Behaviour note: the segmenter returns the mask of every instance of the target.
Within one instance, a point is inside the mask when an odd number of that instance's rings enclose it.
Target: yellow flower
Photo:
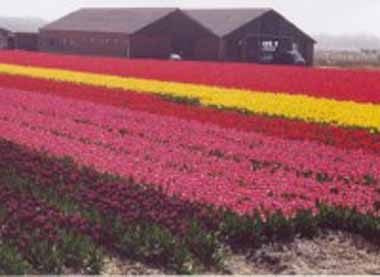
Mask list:
[[[230,109],[246,111],[258,114],[295,119],[311,122],[331,124],[346,127],[357,127],[380,131],[380,106],[375,104],[367,103],[358,103],[351,101],[339,101],[330,99],[313,97],[302,95],[291,95],[284,93],[261,92],[255,91],[192,84],[131,78],[101,74],[54,69],[4,64],[0,64],[0,73],[4,74],[24,76],[27,77],[88,85],[115,89],[130,90],[141,93],[156,94],[178,97],[195,98],[199,100],[202,105]]]

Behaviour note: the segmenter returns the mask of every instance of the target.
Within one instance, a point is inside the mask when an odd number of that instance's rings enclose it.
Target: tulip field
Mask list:
[[[311,238],[321,230],[340,230],[359,234],[380,245],[380,72],[219,63],[181,62],[86,57],[14,51],[0,51],[0,273],[101,273],[104,256],[126,257],[163,267],[172,272],[191,273],[220,266],[223,246],[252,249],[268,242],[286,240],[299,236]]]

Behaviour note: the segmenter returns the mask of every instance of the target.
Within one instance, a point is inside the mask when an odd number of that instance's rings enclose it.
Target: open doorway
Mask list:
[[[282,36],[268,35],[251,35],[247,36],[244,40],[242,52],[242,60],[244,61],[265,64],[294,64],[301,65],[305,64],[305,61],[298,49],[297,45],[292,37]]]

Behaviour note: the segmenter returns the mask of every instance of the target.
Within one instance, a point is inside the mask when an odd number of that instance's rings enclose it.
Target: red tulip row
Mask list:
[[[93,239],[98,240],[101,235],[100,229],[77,214],[67,214],[58,210],[53,206],[42,201],[37,200],[30,191],[24,191],[21,187],[24,180],[17,176],[12,175],[12,172],[3,171],[5,167],[0,167],[2,174],[0,181],[0,208],[1,214],[0,221],[1,225],[0,236],[1,240],[15,246],[24,259],[34,268],[29,274],[34,272],[45,273],[62,273],[64,268],[79,269],[89,273],[94,269],[95,264],[91,264],[90,259],[101,253],[93,243]],[[2,159],[8,158],[2,155]],[[10,274],[15,272],[6,272]]]
[[[279,221],[268,216],[266,225],[260,224],[260,230],[252,228],[254,218],[244,219],[232,218],[225,214],[195,203],[189,203],[176,196],[172,197],[154,189],[150,186],[135,185],[120,179],[100,174],[92,170],[80,168],[66,160],[58,160],[2,140],[0,140],[0,169],[8,170],[17,176],[22,176],[31,182],[30,189],[26,195],[16,198],[24,203],[28,203],[28,196],[39,194],[35,191],[53,191],[53,195],[71,199],[79,205],[84,215],[98,213],[108,220],[102,220],[102,228],[111,229],[111,233],[122,234],[118,229],[114,230],[116,222],[113,220],[118,219],[130,226],[137,222],[144,222],[165,226],[182,237],[186,238],[187,244],[193,245],[191,249],[205,249],[206,244],[201,244],[188,234],[198,234],[202,230],[216,231],[220,228],[227,237],[236,236],[246,242],[257,243],[261,240],[262,236],[274,236],[289,235],[296,231],[300,231],[307,235],[312,235],[311,230],[317,226],[327,226],[361,232],[369,236],[378,235],[380,230],[372,229],[377,224],[377,219],[370,217],[369,220],[348,210],[331,209],[326,211],[322,208],[322,213],[313,219],[308,214],[304,215],[302,211],[310,207],[300,205],[300,199],[304,199],[309,192],[317,188],[309,182],[309,186],[301,191],[299,186],[296,194],[291,191],[291,187],[287,188],[288,193],[281,195],[290,209],[295,205],[301,214],[295,214],[296,221]],[[318,193],[321,197],[315,201],[337,207],[356,207],[363,213],[375,215],[380,208],[379,198],[376,193],[380,194],[380,190],[363,187],[359,189],[352,186],[341,186],[333,184],[326,186],[326,191]],[[281,208],[275,202],[279,195],[277,189],[265,191],[264,197],[274,204],[273,209]],[[195,221],[201,223],[202,229],[194,229],[190,223]],[[92,234],[100,234],[101,230],[84,228]],[[361,209],[363,203],[373,203],[373,207]],[[334,225],[337,219],[343,221],[339,227]],[[59,142],[47,135],[46,139],[55,142]],[[74,228],[78,225],[70,221],[70,226]],[[214,244],[209,252],[216,251]],[[18,207],[14,213],[23,212]],[[179,247],[175,243],[168,247]],[[49,260],[45,268],[52,265]],[[55,212],[53,218],[60,218]],[[62,225],[56,224],[57,228],[63,228]],[[45,199],[53,199],[47,194]],[[35,140],[42,140],[40,136]],[[6,199],[13,199],[6,195]],[[286,208],[281,211],[287,213]],[[18,240],[20,236],[13,237]]]
[[[42,53],[34,53],[18,51],[1,51],[0,56],[0,63],[11,63],[32,66],[50,67],[64,69],[137,77],[142,78],[194,83],[247,89],[259,91],[278,92],[293,94],[304,94],[319,97],[331,98],[341,100],[351,100],[361,102],[380,103],[380,74],[376,72],[346,70],[298,68],[282,66],[268,66],[241,64],[228,64],[197,62],[184,62],[178,63],[165,61],[139,60],[128,60],[124,59],[75,56],[70,55],[64,56]]]
[[[103,175],[89,168],[78,167],[67,159],[58,159],[25,148],[4,140],[0,139],[0,170],[6,179],[12,178],[17,180],[17,184],[9,183],[9,191],[3,188],[4,199],[11,201],[15,218],[15,223],[25,227],[25,232],[32,238],[36,232],[41,237],[49,237],[47,233],[34,228],[43,228],[45,222],[56,236],[50,236],[64,249],[72,249],[79,252],[77,248],[73,249],[68,243],[78,243],[77,247],[83,247],[78,241],[60,241],[61,237],[68,239],[64,231],[67,229],[87,236],[100,247],[120,255],[131,256],[135,259],[153,261],[157,264],[168,266],[174,270],[183,270],[189,257],[195,255],[204,263],[210,262],[204,257],[212,256],[216,248],[206,249],[204,243],[215,236],[212,232],[217,229],[221,217],[218,211],[212,211],[209,207],[185,202],[176,197],[169,197],[161,192],[108,175]],[[23,243],[23,233],[12,233],[12,239],[17,243]],[[203,235],[202,231],[210,234],[203,241],[193,240],[193,235]],[[52,265],[52,261],[47,260],[41,271]],[[64,264],[56,264],[58,274]],[[30,261],[35,266],[41,266],[39,261]],[[31,244],[25,244],[23,248],[31,249]],[[90,248],[85,250],[92,254],[97,254]],[[65,252],[60,258],[64,259],[69,254]],[[6,206],[8,202],[4,201],[0,207]],[[42,224],[34,224],[32,220],[36,220]],[[4,234],[6,239],[10,239],[9,234]],[[49,268],[47,272],[56,272]],[[192,248],[200,248],[194,252]],[[83,240],[83,235],[77,238]],[[44,200],[39,202],[36,198]],[[24,255],[32,255],[28,252]],[[50,204],[45,204],[47,200]]]
[[[374,207],[377,197],[378,185],[367,187],[337,181],[324,183],[311,179],[305,179],[284,167],[275,170],[264,168],[258,171],[252,171],[251,157],[279,161],[301,169],[310,168],[316,172],[332,174],[357,178],[369,175],[378,183],[378,157],[355,152],[347,152],[332,148],[303,142],[291,142],[250,134],[227,131],[214,127],[131,111],[96,105],[85,102],[65,100],[49,96],[42,97],[29,92],[9,91],[0,98],[8,105],[3,105],[1,113],[1,136],[15,142],[39,150],[45,150],[57,156],[70,156],[79,163],[94,167],[101,172],[107,172],[127,178],[132,178],[139,183],[149,183],[154,187],[163,188],[168,195],[177,195],[182,199],[231,209],[239,213],[249,214],[256,210],[275,212],[280,209],[286,216],[291,216],[301,209],[309,209],[316,210],[315,204],[318,200],[335,206],[356,207],[360,212],[376,214]],[[353,159],[357,160],[354,166],[348,162]],[[307,158],[301,153],[310,153]],[[159,217],[155,212],[152,218]]]
[[[359,233],[376,240],[380,233],[380,229],[376,229],[380,218],[361,214],[349,209],[335,208],[320,205],[320,212],[313,217],[310,211],[300,211],[291,221],[278,214],[266,217],[266,223],[256,217],[239,217],[227,211],[217,211],[204,206],[187,203],[175,197],[169,197],[148,187],[136,186],[121,179],[115,179],[110,176],[102,175],[88,168],[80,168],[67,160],[59,160],[41,153],[35,152],[0,139],[0,170],[7,170],[16,176],[23,176],[25,193],[16,193],[17,186],[10,185],[10,190],[1,185],[0,195],[1,207],[8,207],[13,216],[6,215],[10,223],[3,231],[20,245],[25,256],[31,259],[31,263],[39,266],[37,272],[60,273],[66,257],[78,259],[78,253],[94,255],[88,244],[81,244],[83,237],[63,236],[67,239],[53,248],[54,244],[35,245],[29,238],[38,238],[32,234],[43,236],[41,242],[46,242],[48,237],[54,240],[64,235],[63,229],[80,230],[93,236],[103,234],[101,229],[91,227],[82,216],[101,223],[102,229],[118,239],[111,241],[97,240],[105,245],[116,242],[113,246],[124,251],[135,258],[145,257],[152,248],[154,262],[164,261],[177,262],[180,266],[188,262],[184,250],[189,249],[203,261],[207,261],[219,247],[214,239],[216,233],[222,240],[244,243],[244,247],[249,247],[278,238],[290,238],[297,234],[313,236],[318,227],[335,228]],[[71,199],[80,207],[78,215],[68,216],[67,211],[63,214],[54,207],[37,201],[36,196],[58,203],[61,208],[73,210],[72,205],[64,206],[60,204],[62,199]],[[167,233],[150,227],[155,221],[170,227],[180,233],[182,240],[175,242]],[[147,222],[148,228],[141,234],[143,228],[132,229],[134,222]],[[56,257],[62,247],[65,251],[63,256],[58,256],[59,260],[47,259],[54,248]],[[72,259],[67,261],[68,265],[75,266]],[[123,230],[122,221],[129,222]],[[194,225],[194,218],[200,225]],[[98,212],[103,218],[99,221]],[[295,197],[289,194],[289,199]]]
[[[193,156],[202,159],[196,164],[204,166],[206,173],[218,164],[219,170],[227,172],[232,168],[238,167],[233,171],[243,176],[250,176],[253,161],[266,164],[273,164],[279,168],[296,171],[298,174],[307,173],[313,177],[318,178],[317,174],[326,176],[331,182],[341,180],[360,184],[368,183],[364,176],[372,177],[374,185],[380,182],[379,177],[380,173],[376,165],[379,161],[378,157],[355,151],[344,151],[331,147],[321,146],[306,142],[280,140],[259,135],[253,133],[247,134],[231,130],[227,132],[209,125],[201,125],[185,121],[140,113],[88,104],[82,106],[79,101],[62,101],[58,98],[35,95],[25,92],[7,90],[7,92],[0,96],[0,101],[6,104],[0,112],[1,117],[17,124],[21,122],[23,126],[33,126],[33,128],[48,132],[53,132],[62,136],[103,147],[111,151],[120,151],[126,154],[138,156],[137,148],[132,145],[141,145],[145,152],[152,148],[151,155],[158,149],[163,148],[163,152],[167,149],[181,153],[179,157],[187,157],[186,159],[178,158],[176,162],[190,165],[195,161],[188,157]],[[239,181],[250,182],[244,177],[239,177]],[[24,103],[33,103],[33,108],[28,107]],[[126,152],[124,149],[126,144],[131,145]],[[351,159],[356,159],[355,165],[350,164]],[[309,153],[309,158],[305,160],[304,153]],[[163,160],[160,152],[157,160]],[[61,110],[56,110],[54,106],[60,106]],[[212,166],[206,166],[209,159]],[[231,182],[235,179],[230,175]],[[172,130],[168,133],[164,130]]]
[[[266,218],[267,222],[255,223],[255,217],[240,218],[230,213],[220,212],[205,206],[194,203],[190,204],[175,196],[170,197],[148,186],[136,185],[108,175],[102,175],[87,168],[80,168],[67,159],[59,160],[0,139],[0,151],[2,158],[0,162],[0,168],[9,170],[18,176],[29,179],[31,186],[30,192],[40,189],[45,192],[54,191],[53,195],[73,199],[85,211],[100,213],[108,220],[103,221],[108,231],[114,223],[113,219],[118,218],[126,222],[140,221],[162,224],[188,239],[189,222],[199,221],[206,230],[215,231],[220,230],[228,239],[236,238],[245,243],[258,243],[264,238],[287,236],[296,231],[308,236],[313,235],[314,227],[333,228],[361,233],[369,238],[377,238],[380,231],[377,227],[379,218],[373,217],[372,212],[362,210],[362,213],[357,213],[357,209],[352,210],[348,207],[356,207],[361,202],[360,198],[370,190],[364,189],[357,190],[353,187],[344,188],[333,184],[327,187],[328,192],[319,192],[321,198],[315,200],[320,210],[313,216],[301,208],[292,221],[288,221],[284,218],[275,214]],[[362,199],[366,202],[373,201],[372,211],[380,211],[380,189],[375,189],[372,193],[374,200]],[[288,206],[294,205],[298,195],[290,191],[282,196],[287,199]],[[270,201],[274,201],[277,190],[268,190],[265,197]],[[306,199],[306,193],[315,187],[311,186],[302,191],[297,192],[301,198]],[[196,229],[197,235],[201,229]],[[198,249],[203,246],[198,244]]]
[[[11,168],[22,175],[27,176],[37,184],[43,184],[46,189],[52,189],[56,190],[58,194],[72,198],[85,209],[95,210],[109,218],[116,216],[127,224],[140,221],[144,221],[157,224],[162,225],[178,233],[185,233],[186,227],[193,219],[197,218],[203,221],[210,216],[210,212],[208,208],[194,203],[185,202],[176,197],[165,196],[163,193],[141,185],[137,186],[125,180],[109,179],[94,171],[90,170],[83,171],[71,163],[67,164],[55,159],[50,158],[48,164],[46,159],[40,153],[28,150],[12,143],[0,140],[0,151],[3,158],[0,162],[0,168]],[[216,219],[210,222],[216,224]],[[56,186],[59,182],[63,186]]]
[[[380,134],[371,134],[363,130],[354,130],[346,129],[330,126],[325,126],[283,119],[262,117],[250,115],[244,115],[232,112],[213,110],[201,107],[175,104],[154,96],[139,94],[131,92],[126,93],[122,91],[112,90],[82,86],[51,81],[47,81],[21,77],[0,75],[0,86],[8,88],[13,88],[45,94],[80,100],[84,100],[104,105],[110,105],[118,107],[126,107],[130,109],[143,111],[160,115],[166,115],[188,120],[193,120],[203,123],[211,123],[224,128],[234,129],[247,132],[255,132],[286,139],[314,141],[343,149],[360,149],[368,153],[380,154]]]

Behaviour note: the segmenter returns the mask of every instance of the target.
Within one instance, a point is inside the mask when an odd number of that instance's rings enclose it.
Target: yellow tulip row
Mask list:
[[[358,103],[350,101],[339,101],[330,99],[313,97],[302,95],[292,95],[284,93],[280,93],[262,92],[238,89],[232,89],[220,87],[164,81],[159,81],[83,72],[65,70],[5,64],[0,64],[0,74],[5,74],[23,76],[35,78],[74,83],[115,89],[130,90],[141,93],[156,94],[177,97],[194,98],[198,99],[201,105],[221,108],[238,110],[271,116],[283,117],[291,119],[296,119],[310,122],[331,124],[346,127],[357,127],[380,131],[380,105],[365,103]]]

